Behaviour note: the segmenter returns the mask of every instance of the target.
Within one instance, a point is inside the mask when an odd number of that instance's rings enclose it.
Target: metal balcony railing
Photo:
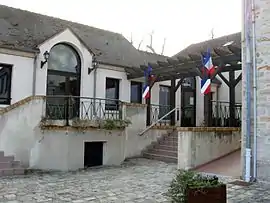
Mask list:
[[[46,119],[53,120],[66,120],[66,124],[68,125],[70,120],[77,118],[84,120],[97,120],[95,119],[104,120],[109,119],[114,120],[118,120],[122,119],[122,102],[118,100],[107,99],[93,98],[86,97],[66,96],[46,96]]]
[[[232,115],[235,117],[231,118],[233,122],[232,121],[230,125],[230,104],[229,102],[213,101],[212,102],[212,126],[217,127],[240,127],[241,125],[241,124],[242,105],[238,103],[237,103],[234,105]]]

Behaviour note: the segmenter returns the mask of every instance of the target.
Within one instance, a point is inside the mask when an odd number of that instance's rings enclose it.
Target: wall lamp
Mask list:
[[[46,51],[46,53],[45,51],[43,55],[45,60],[43,61],[41,61],[41,70],[43,67],[48,61],[50,55],[48,51]]]
[[[98,63],[95,57],[93,57],[92,64],[93,68],[90,68],[89,66],[88,71],[88,76],[93,70],[97,69],[98,65]]]

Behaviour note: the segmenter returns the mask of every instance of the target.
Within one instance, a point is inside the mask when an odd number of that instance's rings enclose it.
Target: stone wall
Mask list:
[[[239,149],[241,145],[240,143],[241,133],[239,128],[178,128],[178,169],[189,169],[197,167],[205,164],[226,155]]]
[[[270,40],[270,2],[265,0],[255,0],[255,24],[256,46],[257,89],[257,157],[257,176],[258,180],[265,180],[270,181],[270,132],[270,102],[269,104],[270,98],[270,54],[269,50]],[[242,147],[245,147],[246,142],[246,127],[247,121],[245,115],[247,105],[246,101],[247,85],[246,74],[247,68],[244,62],[243,65],[243,78],[242,82],[243,92],[243,110],[242,141],[243,144]],[[244,177],[245,171],[245,164],[244,153],[242,153],[242,171]],[[251,143],[253,148],[253,142],[254,136],[253,129],[254,125],[252,120],[251,125]],[[243,58],[244,60],[246,55],[245,48],[244,40],[242,45],[243,53]],[[251,69],[251,82],[253,82],[252,79],[254,73]],[[252,98],[251,101],[251,105],[253,108],[254,103]],[[251,95],[253,99],[252,90],[251,88]],[[251,119],[253,119],[253,113],[251,115]],[[254,150],[252,154],[254,159]],[[250,172],[253,172],[252,167]],[[253,112],[252,108],[251,112]]]

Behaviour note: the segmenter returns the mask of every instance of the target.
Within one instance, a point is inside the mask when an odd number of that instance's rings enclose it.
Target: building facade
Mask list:
[[[82,144],[85,140],[105,142],[107,147],[103,147],[105,164],[118,164],[126,158],[139,155],[142,150],[160,135],[160,133],[152,134],[147,138],[137,138],[138,133],[146,128],[146,111],[143,105],[145,102],[142,98],[142,90],[144,78],[128,79],[128,70],[146,63],[166,60],[167,57],[137,50],[120,34],[98,29],[83,25],[4,6],[0,6],[0,29],[3,33],[0,37],[0,99],[1,115],[0,149],[9,154],[14,154],[27,166],[45,169],[51,168],[56,169],[74,169],[83,167],[83,150],[87,147]],[[123,138],[113,139],[103,136],[89,138],[84,136],[78,138],[63,137],[63,132],[54,137],[51,132],[46,132],[47,136],[42,135],[37,129],[38,124],[42,118],[44,109],[48,114],[48,106],[57,106],[50,110],[55,111],[59,107],[59,103],[65,104],[64,96],[71,96],[75,105],[82,113],[82,99],[89,100],[88,106],[99,105],[95,102],[105,100],[105,111],[115,112],[119,102],[130,104],[141,104],[141,110],[134,113],[132,109],[126,116],[133,122]],[[202,126],[204,122],[204,99],[200,91],[200,77],[186,79],[176,93],[176,106],[180,107],[176,115],[177,126]],[[153,120],[160,118],[161,111],[163,116],[168,113],[170,102],[170,81],[156,82],[152,89],[151,99]],[[217,101],[228,102],[228,87],[223,82],[216,82],[212,84],[213,100]],[[25,107],[16,107],[28,97],[46,97],[46,102],[33,102]],[[237,85],[236,102],[241,104],[241,85]],[[59,152],[58,146],[66,146]],[[14,126],[22,126],[15,130]],[[80,149],[75,153],[74,148]],[[157,108],[157,115],[153,114]],[[58,160],[65,160],[60,164]],[[80,162],[75,162],[77,157]],[[60,114],[65,110],[59,110]],[[56,153],[60,157],[55,157]]]

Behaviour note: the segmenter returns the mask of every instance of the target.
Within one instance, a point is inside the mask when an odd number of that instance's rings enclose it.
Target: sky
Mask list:
[[[150,34],[153,33],[153,47],[157,53],[161,53],[164,40],[166,38],[164,54],[168,56],[172,56],[189,45],[195,43],[206,40],[211,39],[211,34],[213,29],[214,37],[217,37],[241,31],[241,0],[132,0],[78,0],[74,1],[60,0],[48,0],[44,1],[30,0],[0,0],[0,4],[31,11],[72,21],[123,34],[130,42],[132,37],[134,46],[137,47],[141,40],[143,40],[140,49],[150,51],[145,47],[150,44]]]

